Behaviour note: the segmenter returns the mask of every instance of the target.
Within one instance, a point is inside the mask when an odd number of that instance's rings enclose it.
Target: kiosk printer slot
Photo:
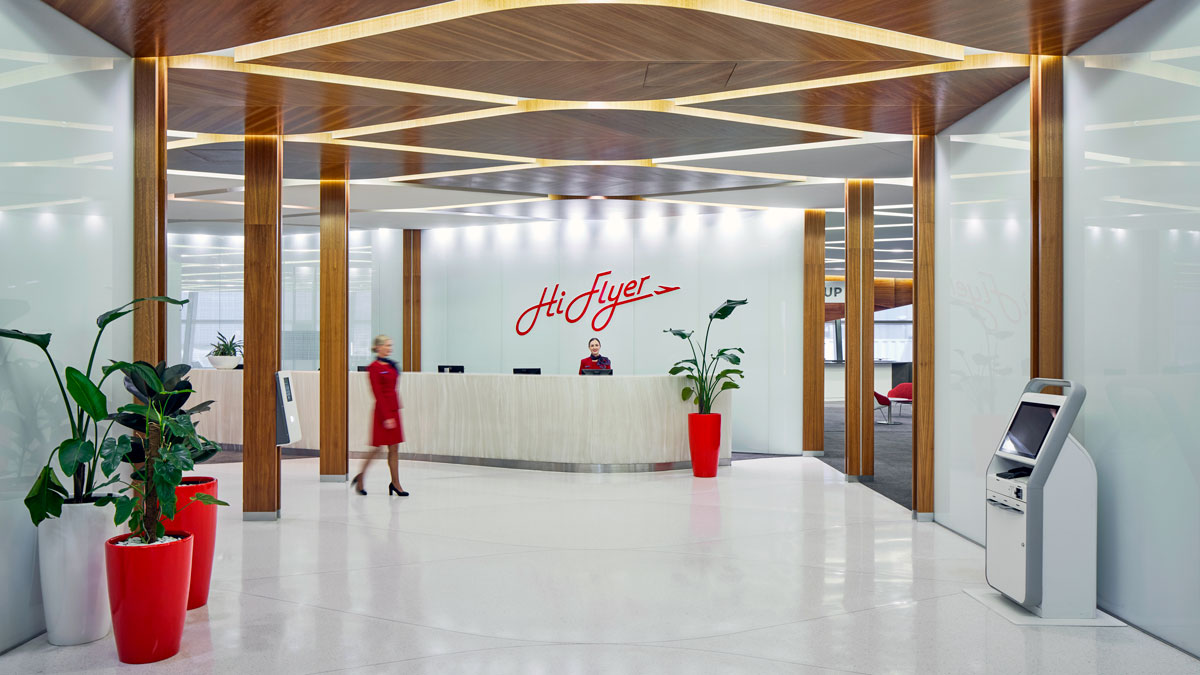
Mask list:
[[[1031,379],[1021,396],[1004,435],[986,470],[986,577],[990,586],[1042,618],[1067,619],[1096,617],[1097,474],[1089,454],[1069,433],[1086,395],[1085,388],[1069,380]],[[1062,395],[1041,393],[1051,385],[1065,389]]]

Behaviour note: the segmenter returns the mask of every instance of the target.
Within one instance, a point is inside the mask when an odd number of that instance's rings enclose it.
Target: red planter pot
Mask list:
[[[218,479],[210,477],[186,477],[181,485],[176,488],[177,511],[175,519],[162,519],[166,529],[192,533],[194,539],[191,578],[187,609],[191,610],[205,605],[208,599],[215,545],[217,514],[217,506],[191,502],[193,495],[203,492],[217,498]]]
[[[713,477],[717,475],[721,430],[721,414],[711,414],[689,413],[688,418],[689,441],[693,473],[694,477]]]
[[[175,655],[179,651],[185,620],[194,538],[188,533],[168,530],[167,535],[184,537],[180,541],[144,546],[119,546],[115,544],[131,536],[127,534],[109,539],[105,544],[105,558],[114,636],[120,661],[129,664],[157,662]]]

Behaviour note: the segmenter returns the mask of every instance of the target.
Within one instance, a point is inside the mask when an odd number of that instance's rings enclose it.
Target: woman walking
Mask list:
[[[389,495],[408,496],[408,492],[401,488],[398,473],[398,444],[404,441],[400,415],[400,404],[397,388],[400,371],[396,363],[388,358],[393,348],[392,340],[387,335],[379,335],[374,338],[372,350],[378,358],[367,369],[375,401],[372,430],[370,443],[372,447],[370,453],[363,463],[360,472],[353,478],[358,494],[365,495],[364,478],[368,466],[377,457],[383,445],[388,447],[388,463],[391,479],[389,486]]]

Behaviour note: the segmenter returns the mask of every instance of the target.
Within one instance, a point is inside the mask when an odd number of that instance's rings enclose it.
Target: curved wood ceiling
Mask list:
[[[796,146],[881,134],[879,140],[939,131],[1028,76],[1028,52],[1057,53],[1072,49],[1143,4],[1146,0],[1025,0],[1015,3],[968,0],[764,0],[621,0],[599,3],[582,0],[455,0],[435,5],[424,0],[347,0],[335,3],[287,0],[43,0],[125,50],[140,55],[182,55],[169,60],[168,127],[205,136],[171,142],[170,168],[239,174],[242,134],[286,134],[284,175],[289,178],[319,177],[321,157],[333,148],[349,156],[352,178],[386,178],[459,188],[539,194],[627,196],[752,187],[804,179],[790,174],[671,165],[671,158]],[[235,58],[197,54],[236,46]],[[965,47],[1006,52],[963,57]]]

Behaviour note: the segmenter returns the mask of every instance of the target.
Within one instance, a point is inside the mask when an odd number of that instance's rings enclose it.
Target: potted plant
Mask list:
[[[218,340],[210,345],[212,349],[207,357],[209,361],[216,369],[234,369],[238,365],[239,357],[243,349],[243,342],[236,340],[236,333],[228,340],[221,332],[217,332]]]
[[[692,339],[693,331],[669,328],[664,331],[687,341],[692,350],[693,358],[677,361],[668,373],[672,375],[684,374],[691,384],[683,388],[681,394],[683,401],[696,401],[698,412],[689,414],[688,426],[693,475],[697,477],[716,477],[721,431],[721,416],[712,412],[712,404],[723,391],[741,388],[734,378],[744,379],[743,371],[737,368],[718,369],[723,361],[737,367],[744,351],[737,347],[719,349],[710,355],[708,351],[708,341],[713,321],[727,319],[736,307],[747,304],[747,299],[739,300],[727,300],[710,313],[703,343],[699,344]]]
[[[32,334],[12,329],[0,329],[0,337],[33,344],[45,354],[61,395],[71,436],[57,445],[47,457],[24,501],[34,525],[38,528],[39,569],[48,641],[57,645],[75,645],[97,640],[109,633],[111,622],[104,582],[103,542],[116,533],[111,508],[100,509],[111,503],[100,492],[115,480],[104,480],[115,470],[117,462],[102,461],[102,456],[116,453],[121,443],[110,435],[111,425],[100,424],[109,416],[107,399],[101,388],[113,370],[104,367],[99,382],[92,380],[99,342],[108,325],[132,312],[136,304],[149,301],[181,305],[187,302],[164,297],[139,298],[100,315],[96,320],[98,330],[84,371],[68,366],[63,378],[49,350],[51,333]],[[55,464],[69,480],[70,490],[60,480]]]
[[[215,499],[218,495],[216,478],[204,476],[185,476],[175,489],[176,503],[186,505],[176,510],[175,517],[161,516],[166,530],[188,532],[193,535],[192,571],[189,586],[187,610],[195,609],[207,603],[216,536],[216,501],[205,501],[200,495],[206,495]],[[148,380],[133,369],[125,380],[125,386],[139,401],[149,402],[167,418],[201,413],[210,410],[211,400],[184,411],[184,406],[193,392],[186,376],[191,369],[186,363],[167,368],[164,361],[153,369],[161,384],[163,391],[156,391]],[[184,423],[182,436],[170,425],[163,431],[166,443],[185,446],[194,465],[212,458],[220,449],[219,445],[195,433],[195,428]],[[143,433],[147,424],[146,416],[139,412],[119,412],[114,417],[115,421],[137,433]],[[125,460],[139,466],[145,462],[145,446],[142,436],[135,436],[131,441],[131,449]]]
[[[110,418],[127,426],[136,427],[136,437],[123,437],[131,448],[123,453],[118,450],[104,458],[127,462],[134,468],[129,482],[123,482],[120,496],[114,497],[117,521],[128,523],[131,533],[110,538],[104,545],[110,605],[119,660],[125,663],[149,663],[169,658],[179,651],[189,595],[195,535],[189,532],[168,529],[166,523],[178,515],[176,490],[183,481],[183,472],[193,469],[195,455],[215,452],[215,444],[197,434],[191,416],[208,409],[210,401],[184,411],[182,404],[193,391],[181,385],[189,367],[119,362],[110,367],[124,371],[126,389],[139,398],[139,402],[123,406]],[[226,505],[215,497],[202,492],[193,495],[183,508],[196,504]]]

